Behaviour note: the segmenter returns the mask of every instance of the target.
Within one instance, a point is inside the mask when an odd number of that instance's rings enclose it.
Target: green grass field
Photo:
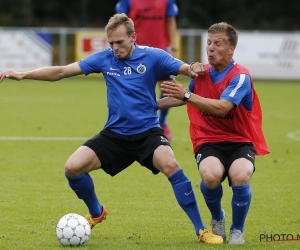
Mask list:
[[[135,163],[122,173],[112,178],[100,170],[91,173],[101,203],[105,205],[109,214],[107,220],[94,228],[89,242],[79,249],[121,249],[162,249],[300,249],[300,241],[276,242],[260,241],[260,235],[292,234],[296,239],[300,234],[299,196],[300,184],[300,123],[299,106],[300,84],[295,82],[272,81],[255,81],[255,85],[260,98],[263,111],[263,127],[271,154],[263,157],[256,157],[256,171],[251,180],[253,198],[245,228],[246,243],[241,246],[231,246],[227,244],[216,246],[197,243],[193,227],[188,218],[178,206],[169,183],[162,174],[155,176]],[[85,215],[87,210],[83,202],[76,197],[69,187],[64,176],[64,164],[69,156],[88,138],[99,132],[103,127],[107,117],[106,102],[106,87],[100,79],[79,77],[55,82],[24,81],[20,82],[6,80],[0,84],[0,222],[0,250],[39,249],[62,249],[55,236],[55,225],[63,215],[72,212]],[[194,160],[188,132],[188,120],[185,107],[171,109],[168,122],[173,134],[172,146],[179,162],[194,186],[203,220],[208,228],[210,223],[210,216],[199,189],[200,178]],[[228,231],[231,223],[231,191],[226,180],[223,184],[224,189],[223,206],[227,213],[226,227]],[[186,85],[188,78],[180,78]]]

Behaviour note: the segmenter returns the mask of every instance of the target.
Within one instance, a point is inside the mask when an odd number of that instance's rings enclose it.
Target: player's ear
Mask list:
[[[229,54],[233,54],[235,50],[236,47],[234,46],[230,46],[229,53]]]
[[[134,32],[131,34],[131,38],[132,42],[135,42],[137,38],[137,36],[136,32]]]

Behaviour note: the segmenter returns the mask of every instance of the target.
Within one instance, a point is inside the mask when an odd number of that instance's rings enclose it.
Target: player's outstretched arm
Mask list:
[[[160,99],[159,99],[155,102],[157,102],[157,110],[165,109],[168,108],[181,106],[185,104],[183,101],[170,97],[165,97]]]
[[[79,75],[83,73],[77,62],[64,66],[52,66],[41,68],[35,70],[23,72],[17,72],[12,70],[8,70],[3,72],[0,72],[0,82],[1,82],[6,78],[15,80],[30,79],[36,80],[51,81],[57,81],[63,78],[71,77],[72,76]]]
[[[184,100],[183,102],[182,100],[186,91],[186,90],[179,82],[178,83],[174,77],[172,82],[167,80],[162,83],[160,87],[163,94],[164,98],[157,100],[157,110],[181,106],[185,104]]]
[[[190,98],[185,101],[198,109],[207,112],[207,113],[223,117],[234,107],[233,103],[227,100],[223,100],[215,99],[205,98],[196,94],[190,93]],[[161,90],[164,96],[173,99],[177,100],[178,103],[182,102],[184,104],[183,99],[187,89],[183,86],[174,78],[172,82],[168,81],[164,81],[161,85]],[[161,102],[163,103],[159,103],[159,107],[163,106],[164,109],[166,105],[171,105],[172,103],[165,104],[167,103]]]

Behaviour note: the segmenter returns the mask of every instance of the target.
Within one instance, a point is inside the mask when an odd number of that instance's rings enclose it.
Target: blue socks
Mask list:
[[[245,221],[250,205],[252,196],[250,188],[250,184],[247,184],[243,186],[232,186],[233,193],[232,202],[232,223],[233,223],[230,228],[230,230],[235,229],[237,229],[243,232],[244,230],[244,225]]]
[[[203,195],[205,201],[211,213],[212,217],[212,219],[219,221],[222,219],[223,219],[223,214],[221,204],[221,200],[223,193],[222,185],[220,184],[215,188],[212,189],[207,187],[203,181],[201,181],[200,185],[200,189]]]
[[[250,183],[242,186],[232,186],[233,193],[232,202],[232,224],[229,230],[237,229],[243,232],[244,230],[244,225],[247,214],[250,206],[251,200],[252,194],[251,196]],[[218,221],[222,219],[223,215],[221,205],[221,200],[223,193],[222,186],[220,183],[215,189],[211,189],[206,186],[202,180],[200,186],[201,192],[202,192],[206,203],[211,213],[213,219]]]
[[[195,228],[196,233],[199,237],[199,230],[202,229],[202,230],[206,228],[203,223],[200,214],[195,196],[190,180],[187,178],[182,169],[181,169],[167,178],[169,179],[174,191],[174,193],[178,203],[188,216],[192,222]]]
[[[93,181],[89,174],[82,174],[78,176],[74,177],[69,176],[65,174],[66,178],[68,179],[69,185],[76,194],[78,198],[83,200],[87,206],[92,217],[95,218],[99,217],[102,213],[102,206],[99,202],[95,192],[94,187]]]

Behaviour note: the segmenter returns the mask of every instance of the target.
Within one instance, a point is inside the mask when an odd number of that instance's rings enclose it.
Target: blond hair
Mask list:
[[[119,14],[120,13],[113,15],[109,20],[105,28],[107,34],[114,30],[121,25],[124,25],[126,29],[126,33],[129,37],[135,30],[133,21],[125,14],[123,13]]]

